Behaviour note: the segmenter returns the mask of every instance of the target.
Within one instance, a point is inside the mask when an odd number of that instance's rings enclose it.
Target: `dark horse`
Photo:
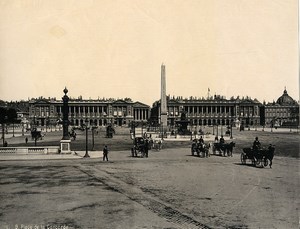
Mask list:
[[[274,157],[275,148],[273,144],[272,146],[271,143],[268,148],[264,148],[256,150],[254,150],[251,148],[244,148],[241,156],[241,160],[243,164],[246,164],[246,159],[250,159],[251,160],[253,165],[258,165],[262,164],[263,166],[267,166],[269,161],[270,163],[269,165],[271,169],[272,167],[272,161]]]
[[[271,169],[272,167],[272,161],[274,157],[275,147],[275,146],[270,144],[268,148],[269,149],[262,149],[262,153],[264,156],[264,166],[267,166],[268,162],[268,159],[270,163],[269,165]]]
[[[221,152],[220,153],[221,156],[223,152],[223,157],[224,155],[225,157],[227,152],[227,156],[232,156],[233,148],[235,147],[235,143],[233,142],[229,142],[231,143],[214,143],[214,154],[217,151]]]
[[[224,153],[224,157],[226,152],[227,152],[227,156],[231,156],[232,157],[233,156],[232,151],[233,153],[233,149],[235,146],[235,142],[231,142],[227,144],[224,144],[224,149],[225,147]]]

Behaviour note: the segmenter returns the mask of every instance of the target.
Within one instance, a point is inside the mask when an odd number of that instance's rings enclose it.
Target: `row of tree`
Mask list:
[[[0,107],[0,124],[7,124],[16,123],[18,122],[17,117],[17,113],[15,109],[13,108]]]

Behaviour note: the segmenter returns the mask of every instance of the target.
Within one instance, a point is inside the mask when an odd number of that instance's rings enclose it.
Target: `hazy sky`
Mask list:
[[[277,99],[283,92],[285,85],[289,94],[295,99],[299,99],[298,50],[298,0],[113,0],[0,0],[0,100],[16,100],[42,96],[62,98],[65,85],[69,90],[69,96],[88,98],[108,97],[117,98],[131,97],[134,101],[140,101],[150,105],[160,97],[160,69],[162,62],[166,65],[167,94],[186,97],[192,96],[205,97],[209,87],[211,95],[216,93],[227,97],[236,96],[248,96],[269,102]]]

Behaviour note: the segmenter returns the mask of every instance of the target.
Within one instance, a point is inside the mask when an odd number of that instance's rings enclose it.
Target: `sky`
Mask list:
[[[286,87],[288,94],[298,101],[299,93],[298,0],[115,0],[0,0],[0,99],[7,101],[41,97],[54,97],[62,99],[64,86],[68,88],[71,98],[81,96],[86,99],[111,98],[115,99],[128,97],[151,106],[153,102],[160,99],[160,72],[162,62],[166,67],[166,93],[172,96],[195,97],[207,97],[209,88],[211,95],[218,94],[226,97],[247,96],[268,102],[276,101]]]

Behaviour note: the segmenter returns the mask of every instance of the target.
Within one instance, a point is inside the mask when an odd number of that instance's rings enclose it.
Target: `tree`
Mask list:
[[[12,108],[0,107],[0,123],[2,127],[2,133],[3,145],[4,147],[5,139],[5,133],[4,128],[5,130],[5,124],[11,123],[15,123],[17,118],[17,114],[16,110]]]
[[[291,121],[295,121],[297,124],[298,126],[299,124],[299,106],[295,107],[291,107],[290,110],[290,117]]]

